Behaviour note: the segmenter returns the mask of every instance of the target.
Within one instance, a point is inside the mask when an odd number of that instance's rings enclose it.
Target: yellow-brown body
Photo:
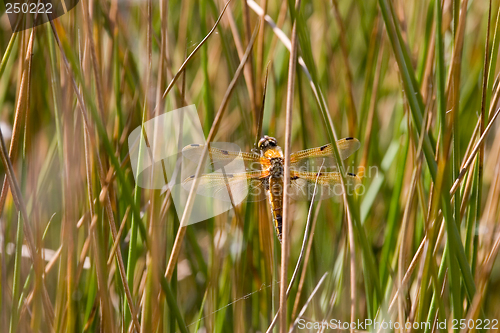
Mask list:
[[[282,150],[276,143],[276,139],[266,136],[259,141],[259,148],[261,151],[261,163],[264,168],[266,177],[265,177],[264,182],[266,182],[265,187],[271,208],[272,215],[278,239],[281,243],[282,237],[282,221],[283,207],[284,185],[284,163]]]

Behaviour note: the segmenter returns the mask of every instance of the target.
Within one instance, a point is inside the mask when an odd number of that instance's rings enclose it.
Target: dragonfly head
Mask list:
[[[277,141],[275,138],[265,135],[264,136],[264,137],[260,139],[258,143],[258,147],[261,151],[265,151],[270,148],[276,147],[277,145]]]

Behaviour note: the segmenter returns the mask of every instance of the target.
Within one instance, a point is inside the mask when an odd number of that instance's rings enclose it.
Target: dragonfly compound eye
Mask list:
[[[267,138],[265,137],[264,137],[260,139],[258,143],[258,147],[259,149],[263,149],[267,142]]]
[[[262,150],[267,148],[270,147],[276,147],[277,145],[277,141],[275,138],[265,135],[264,136],[264,137],[260,139],[259,143],[258,144],[258,148]]]

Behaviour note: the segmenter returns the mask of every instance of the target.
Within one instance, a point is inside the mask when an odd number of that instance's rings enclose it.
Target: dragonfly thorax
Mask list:
[[[281,157],[275,157],[270,159],[271,165],[269,172],[271,178],[282,178],[284,174],[284,165],[283,158]]]

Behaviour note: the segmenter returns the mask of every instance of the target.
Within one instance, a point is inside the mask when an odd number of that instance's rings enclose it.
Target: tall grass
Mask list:
[[[320,324],[369,320],[411,326],[405,331],[467,331],[500,321],[500,268],[497,257],[500,246],[500,156],[498,54],[500,39],[500,1],[455,0],[391,1],[216,1],[81,1],[72,11],[49,23],[12,34],[5,13],[0,18],[1,61],[0,66],[0,176],[2,187],[0,198],[0,332],[205,332],[326,331]],[[333,149],[344,181],[347,171],[362,176],[362,194],[321,201],[285,203],[283,249],[277,240],[267,201],[242,203],[232,211],[186,227],[191,207],[179,217],[169,193],[141,188],[135,182],[126,140],[131,131],[157,115],[195,103],[207,141],[234,142],[249,152],[264,133],[278,138],[287,157],[290,152],[323,145],[343,137],[358,137],[362,148],[342,164],[338,149]],[[343,330],[384,331],[373,326],[344,326]]]

